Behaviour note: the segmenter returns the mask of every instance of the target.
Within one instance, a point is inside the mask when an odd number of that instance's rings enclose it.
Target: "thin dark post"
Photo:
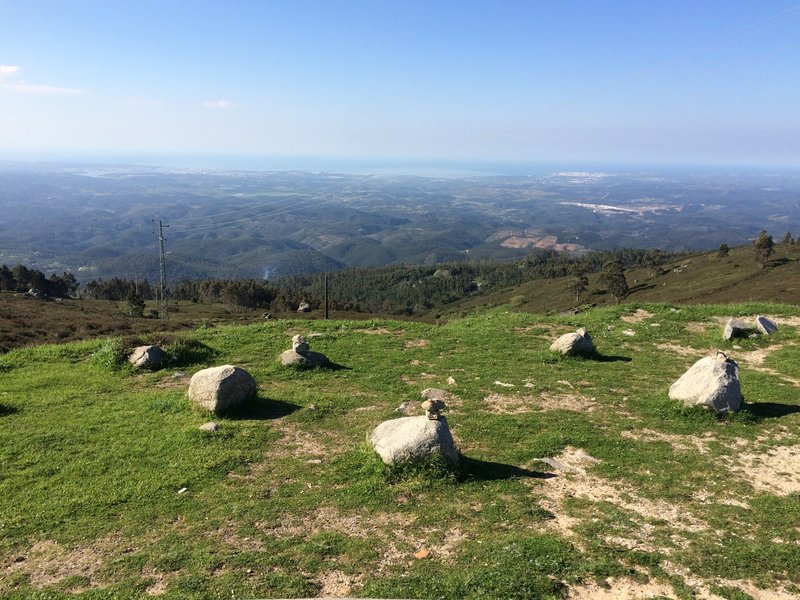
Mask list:
[[[160,289],[161,303],[160,318],[165,320],[168,318],[167,295],[166,270],[166,265],[164,243],[162,220],[159,220],[159,232],[160,254]]]
[[[324,275],[324,319],[328,321],[328,275],[326,272]]]

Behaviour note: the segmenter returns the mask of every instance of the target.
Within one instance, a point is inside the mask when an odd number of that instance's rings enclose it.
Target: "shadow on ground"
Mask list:
[[[18,412],[18,409],[14,406],[7,405],[0,403],[0,416],[10,415]]]
[[[587,357],[590,359],[597,362],[629,362],[633,361],[631,357],[612,355],[604,355],[597,352]]]
[[[780,418],[791,414],[800,413],[800,406],[794,405],[784,404],[769,402],[761,403],[744,403],[742,409],[759,418]]]
[[[242,405],[225,413],[226,418],[241,420],[272,420],[284,417],[301,409],[301,406],[291,403],[259,397],[258,396],[249,400]]]
[[[459,464],[460,478],[464,480],[492,481],[497,480],[502,480],[514,478],[532,478],[547,479],[557,476],[552,473],[546,472],[533,471],[512,465],[480,460],[462,456]]]

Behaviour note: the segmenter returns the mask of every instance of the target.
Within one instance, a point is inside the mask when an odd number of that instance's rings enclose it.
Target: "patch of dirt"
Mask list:
[[[364,575],[359,575],[347,574],[341,571],[333,570],[320,573],[315,580],[320,587],[320,597],[335,598],[344,598],[350,596],[352,589],[362,583]]]
[[[328,450],[314,435],[301,431],[295,424],[289,423],[284,423],[280,429],[284,436],[281,440],[275,443],[275,449],[278,454],[288,455],[296,458],[317,457],[329,454]]]
[[[785,325],[793,327],[800,328],[800,316],[796,316],[794,317],[780,317],[773,319],[777,324],[781,325]]]
[[[631,540],[640,549],[665,552],[665,548],[655,548],[650,541],[646,521],[653,520],[666,521],[674,534],[675,545],[683,545],[685,538],[684,533],[708,530],[708,526],[692,515],[685,506],[674,505],[662,500],[652,500],[638,495],[634,489],[618,483],[613,484],[587,470],[600,461],[578,448],[568,447],[556,457],[539,460],[554,467],[557,473],[556,477],[528,482],[534,494],[540,497],[540,505],[554,514],[556,518],[546,522],[546,526],[556,529],[560,534],[570,538],[575,538],[574,529],[580,520],[565,514],[562,506],[565,499],[573,497],[585,498],[596,503],[607,502],[640,516],[642,525]]]
[[[777,344],[775,345],[751,351],[738,351],[735,358],[736,362],[744,363],[752,367],[760,366],[764,363],[766,358],[772,353],[785,347],[788,344]]]
[[[407,527],[415,521],[416,517],[399,514],[389,514],[385,513],[378,515],[362,514],[344,515],[335,508],[331,507],[321,507],[312,514],[303,517],[291,516],[284,516],[277,525],[272,526],[261,523],[256,523],[257,527],[266,533],[279,538],[292,537],[308,537],[323,532],[336,532],[345,535],[365,539],[387,527],[400,528]]]
[[[591,412],[598,408],[594,398],[590,399],[580,395],[570,394],[554,394],[547,392],[542,392],[536,404],[544,410],[566,410],[576,412]]]
[[[499,414],[522,414],[531,412],[535,410],[565,410],[584,413],[593,411],[598,407],[594,400],[576,394],[554,394],[543,391],[538,397],[532,396],[491,393],[482,399],[491,412]]]
[[[748,581],[723,579],[714,579],[707,582],[700,579],[687,569],[674,564],[668,560],[662,561],[662,566],[666,572],[681,577],[686,585],[690,586],[696,590],[695,597],[701,600],[724,600],[722,597],[710,591],[711,585],[724,586],[736,589],[749,595],[754,600],[795,600],[797,595],[779,588],[763,589],[757,587]]]
[[[570,587],[568,591],[567,598],[571,600],[639,600],[658,597],[675,598],[672,587],[666,584],[655,582],[641,583],[631,579],[610,577],[606,579],[602,585],[593,583]]]
[[[414,553],[422,549],[427,549],[431,556],[448,559],[454,554],[461,543],[468,538],[458,529],[447,529],[442,536],[442,529],[433,528],[414,533],[412,526],[416,523],[416,516],[397,513],[362,514],[344,514],[334,507],[321,507],[312,514],[301,517],[288,515],[281,518],[278,524],[256,523],[257,527],[266,534],[280,538],[293,537],[307,538],[322,532],[335,532],[346,536],[372,540],[382,554],[378,564],[378,573],[390,566],[401,564],[409,565],[415,560]],[[339,581],[335,576],[331,576],[331,582]],[[350,580],[348,585],[352,585],[358,581]]]
[[[22,554],[24,560],[15,561],[5,567],[6,572],[19,572],[27,574],[33,587],[40,588],[54,585],[67,577],[78,576],[86,578],[89,583],[80,589],[72,589],[74,593],[99,586],[102,582],[97,579],[97,574],[106,559],[126,551],[125,541],[118,536],[112,535],[97,540],[87,546],[69,549],[54,541],[44,540],[37,542],[26,552]]]
[[[657,349],[681,356],[687,356],[699,359],[708,354],[707,350],[700,350],[671,343],[660,343],[655,346]]]
[[[745,452],[733,457],[723,457],[729,464],[731,470],[744,478],[756,490],[781,495],[800,493],[800,444],[791,446],[778,446],[759,453],[755,452]]]
[[[508,395],[496,393],[492,393],[483,398],[483,401],[493,414],[519,414],[528,413],[532,411],[533,398],[529,396],[524,396]]]
[[[786,375],[775,369],[763,365],[770,354],[782,348],[796,344],[776,344],[776,345],[751,351],[739,351],[736,355],[731,357],[739,363],[744,365],[751,369],[771,375],[795,386],[800,388],[800,379]]]
[[[429,341],[425,339],[419,339],[417,340],[407,340],[404,345],[405,349],[420,348],[427,348],[429,344]]]
[[[351,331],[356,333],[360,333],[370,335],[403,335],[405,332],[405,330],[401,330],[393,331],[383,327],[379,328],[372,328],[356,329]]]
[[[619,434],[624,438],[650,442],[665,442],[670,444],[674,450],[685,452],[697,452],[701,454],[706,454],[709,452],[708,443],[716,439],[710,432],[701,438],[689,435],[685,435],[669,434],[645,428],[632,431],[623,431]]]
[[[642,309],[637,309],[633,314],[629,315],[624,315],[620,316],[620,320],[627,323],[633,324],[637,323],[641,323],[655,316],[654,314]]]
[[[209,536],[215,539],[240,550],[251,551],[255,551],[259,550],[263,547],[263,543],[259,540],[254,539],[247,537],[242,537],[238,534],[236,524],[232,522],[227,523],[216,530],[207,533]]]
[[[709,326],[712,326],[708,323],[704,322],[689,322],[684,325],[684,327],[687,331],[691,333],[701,334],[705,333]]]
[[[153,579],[154,581],[144,592],[149,596],[159,596],[166,593],[168,584],[167,576],[152,569],[146,569],[141,572],[142,577],[148,579]]]
[[[300,430],[296,424],[290,423],[282,423],[275,428],[283,434],[283,438],[274,442],[264,454],[264,460],[249,465],[249,472],[243,475],[232,472],[228,473],[228,477],[246,480],[251,480],[268,470],[276,458],[289,457],[305,459],[335,456],[345,450],[345,445],[336,442],[335,437],[332,443],[326,446],[318,437]]]
[[[154,384],[154,388],[164,389],[187,388],[190,379],[184,374],[176,376],[175,374],[165,377],[161,379]]]

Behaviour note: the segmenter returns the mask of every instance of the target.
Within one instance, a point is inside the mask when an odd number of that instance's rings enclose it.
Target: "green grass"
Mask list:
[[[333,581],[345,581],[353,596],[437,598],[563,598],[569,587],[612,577],[666,584],[681,598],[701,591],[689,572],[722,595],[737,597],[736,579],[772,589],[800,586],[798,494],[761,490],[735,469],[740,454],[760,454],[800,443],[800,405],[795,386],[800,338],[796,327],[782,326],[773,337],[722,343],[720,319],[733,315],[799,316],[797,306],[760,304],[691,306],[644,304],[606,307],[571,316],[537,316],[499,308],[440,325],[392,321],[272,321],[243,326],[206,328],[164,338],[169,358],[161,372],[140,372],[123,362],[124,351],[143,340],[132,337],[20,349],[0,356],[0,595],[22,598],[136,598],[155,590],[170,598],[315,596]],[[405,401],[419,402],[425,387],[443,387],[458,396],[446,413],[464,457],[459,467],[386,468],[368,447],[366,435]],[[738,360],[746,408],[729,418],[680,407],[666,397],[668,386],[700,356],[719,347]],[[203,367],[226,363],[242,365],[260,382],[257,397],[235,413],[216,418],[191,404],[186,395],[190,375]],[[340,368],[303,370],[280,368],[276,359],[296,332],[309,336],[313,350],[325,353]],[[586,325],[592,334],[599,354],[592,360],[556,357],[547,348],[556,335]],[[595,458],[583,474],[559,472],[536,459],[557,456],[569,448],[579,448]],[[522,411],[501,413],[486,398],[492,394]],[[755,366],[740,358],[755,350],[768,350],[763,364]],[[216,434],[203,433],[197,426],[213,418],[222,425]],[[640,322],[625,322],[638,308],[653,314]],[[553,486],[577,486],[570,494],[553,496]]]

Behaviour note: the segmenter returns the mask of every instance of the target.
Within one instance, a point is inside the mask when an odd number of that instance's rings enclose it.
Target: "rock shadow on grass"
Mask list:
[[[781,418],[793,414],[800,413],[800,406],[795,405],[770,402],[745,403],[741,406],[741,411],[748,413],[759,419],[774,418]]]
[[[18,412],[18,408],[17,407],[0,403],[0,417],[14,414]]]
[[[628,363],[633,361],[631,357],[616,355],[604,355],[596,351],[591,354],[585,356],[586,360],[591,360],[597,362],[624,362]]]
[[[548,479],[557,476],[552,473],[541,471],[534,471],[513,465],[470,458],[462,455],[460,461],[458,468],[459,474],[459,479],[463,481],[493,481],[517,478],[529,478]]]
[[[266,398],[258,396],[254,396],[246,401],[241,405],[225,412],[222,416],[235,420],[273,420],[281,418],[291,414],[301,409],[301,406],[288,402]]]

